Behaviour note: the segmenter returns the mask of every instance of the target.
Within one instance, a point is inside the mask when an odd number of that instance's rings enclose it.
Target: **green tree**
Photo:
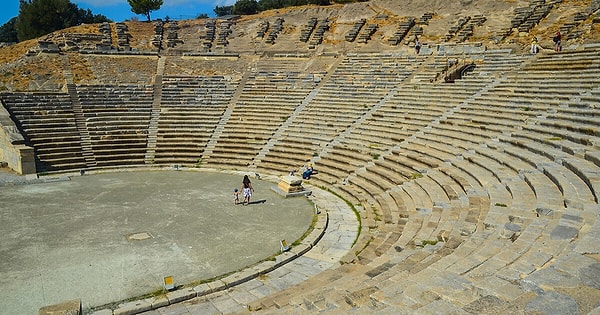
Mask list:
[[[277,9],[282,8],[286,6],[286,4],[284,0],[259,0],[258,2],[258,6],[260,11],[264,11],[272,9]]]
[[[163,3],[163,0],[127,0],[130,6],[133,13],[142,15],[146,16],[147,20],[151,22],[150,12],[160,9]]]
[[[94,23],[102,21],[109,21],[104,15],[93,15],[90,10],[82,10],[68,0],[20,0],[19,14],[15,26],[18,40],[21,41],[39,37],[54,31],[81,24],[82,23]]]
[[[15,26],[17,20],[17,16],[12,18],[8,22],[1,26],[0,27],[0,42],[18,42],[17,33]]]
[[[234,5],[233,10],[233,14],[243,15],[247,15],[254,14],[258,13],[258,4],[256,0],[238,0]]]
[[[91,10],[89,9],[86,10],[82,9],[78,9],[78,24],[92,24],[106,22],[110,22],[112,21],[105,16],[100,14],[93,14]]]
[[[331,4],[330,0],[258,0],[258,11],[264,11],[272,9],[276,9],[293,6],[298,6],[310,4],[319,5],[329,5]],[[356,0],[348,0],[353,2]]]
[[[213,10],[217,16],[224,16],[233,14],[233,6],[216,6]]]

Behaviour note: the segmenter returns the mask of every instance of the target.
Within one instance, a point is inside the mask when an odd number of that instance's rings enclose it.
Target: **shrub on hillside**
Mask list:
[[[102,15],[95,15],[89,10],[80,9],[77,5],[72,3],[68,0],[21,0],[20,4],[19,13],[15,25],[18,40],[22,41],[39,37],[50,33],[54,31],[86,23],[92,23],[109,22],[110,20]]]
[[[13,43],[18,41],[17,36],[17,34],[15,26],[17,19],[16,17],[12,18],[8,22],[1,26],[0,27],[0,42],[4,42]]]

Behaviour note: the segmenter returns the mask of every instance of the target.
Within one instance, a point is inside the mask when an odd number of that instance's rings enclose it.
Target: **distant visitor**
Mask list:
[[[236,205],[240,203],[239,200],[239,192],[238,188],[234,188],[233,197],[235,206]]]
[[[530,50],[532,54],[537,54],[539,51],[539,49],[537,37],[533,37],[532,41],[531,42],[531,50]]]
[[[248,176],[249,175],[244,175],[244,177],[242,183],[242,187],[244,199],[243,201],[244,205],[249,204],[251,199],[252,194],[254,191],[252,184]]]

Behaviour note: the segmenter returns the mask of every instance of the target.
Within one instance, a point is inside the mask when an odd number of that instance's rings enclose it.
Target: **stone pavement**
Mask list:
[[[334,269],[340,265],[340,260],[348,253],[356,239],[358,231],[358,224],[355,213],[343,202],[332,194],[309,186],[313,194],[309,198],[316,204],[320,212],[315,230],[300,244],[296,247],[292,247],[291,251],[277,257],[277,268],[273,268],[273,262],[265,262],[238,273],[244,275],[249,279],[236,285],[235,281],[244,277],[233,275],[227,278],[200,285],[185,291],[187,295],[183,302],[171,303],[175,294],[155,297],[144,300],[125,303],[115,310],[99,310],[93,315],[118,314],[127,310],[137,311],[150,308],[156,308],[142,314],[225,314],[249,311],[250,303],[299,284],[327,270]],[[153,307],[152,304],[158,304],[162,302],[172,304],[162,307]],[[276,178],[266,177],[272,181]],[[213,289],[218,292],[210,293]],[[284,263],[286,259],[290,262]]]
[[[256,264],[280,252],[280,240],[284,239],[291,243],[305,234],[314,216],[314,208],[306,197],[285,199],[270,189],[276,182],[252,179],[255,192],[253,203],[247,206],[233,204],[233,188],[241,185],[242,173],[187,170],[189,171],[155,170],[146,172],[110,171],[95,173],[58,175],[54,177],[27,178],[2,171],[0,191],[0,231],[4,238],[0,245],[0,314],[35,314],[40,307],[80,298],[85,312],[102,305],[113,308],[121,301],[161,290],[164,276],[172,276],[178,287],[227,274]],[[287,253],[264,262],[274,267],[291,256]],[[186,289],[170,293],[171,301],[185,298]],[[241,281],[235,278],[244,273],[235,273],[224,280],[230,285]]]

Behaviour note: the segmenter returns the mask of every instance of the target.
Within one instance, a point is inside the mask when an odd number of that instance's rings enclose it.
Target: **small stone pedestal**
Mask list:
[[[305,190],[302,184],[302,179],[298,177],[294,176],[283,176],[277,186],[272,187],[272,190],[286,197],[307,196],[311,194],[311,191]]]

